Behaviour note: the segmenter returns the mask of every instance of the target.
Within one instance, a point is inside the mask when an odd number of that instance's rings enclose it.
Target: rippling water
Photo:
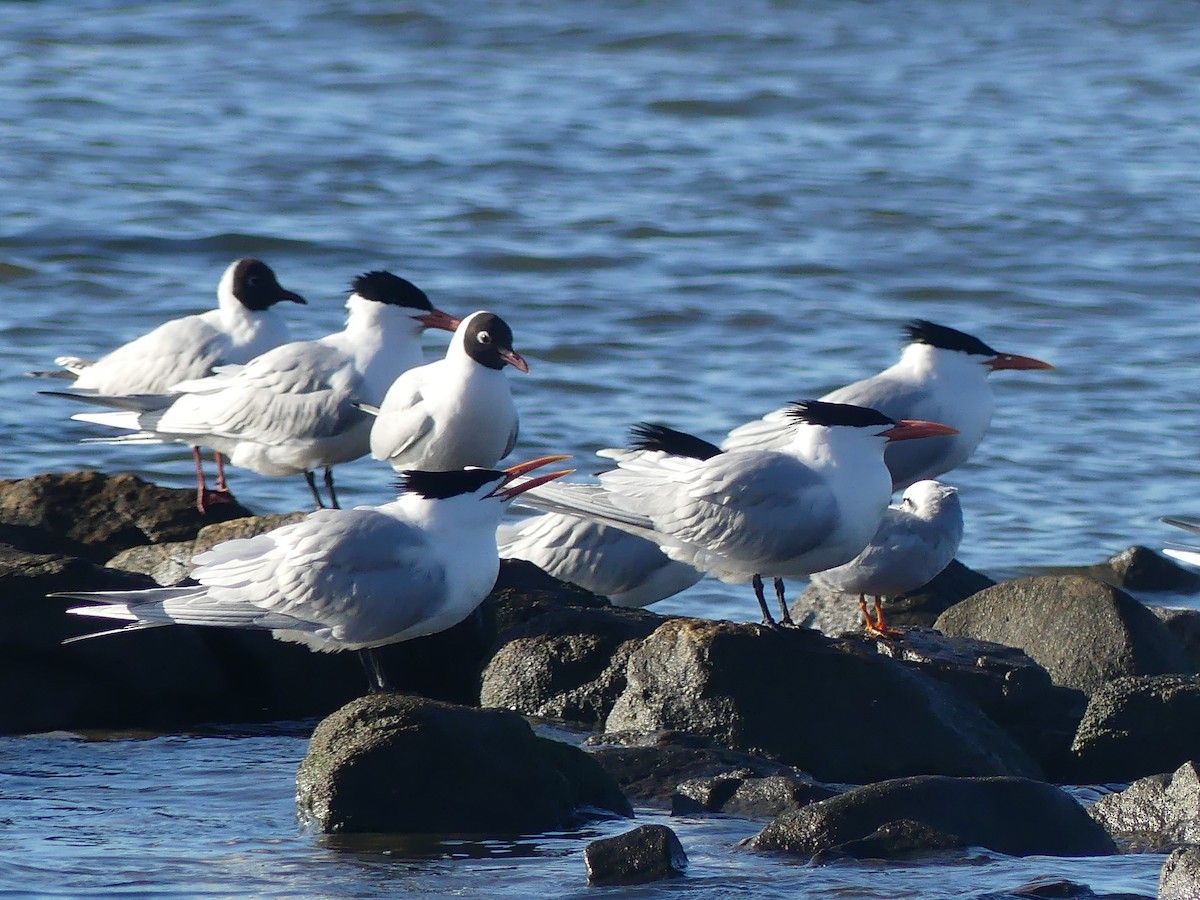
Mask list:
[[[524,420],[518,455],[591,451],[620,441],[631,422],[658,419],[714,439],[751,416],[880,370],[897,356],[900,323],[917,315],[960,327],[1001,348],[1053,361],[1056,372],[999,374],[995,423],[975,459],[951,478],[960,485],[968,524],[961,559],[994,574],[1099,557],[1168,536],[1157,515],[1199,510],[1193,384],[1200,221],[1200,21],[1192,4],[1092,2],[1000,8],[983,2],[807,3],[380,3],[210,3],[0,3],[0,292],[2,467],[6,478],[91,465],[187,486],[190,466],[179,449],[80,447],[88,433],[21,374],[64,352],[94,356],[168,317],[209,307],[220,270],[234,256],[261,255],[312,305],[285,311],[302,338],[338,329],[345,286],[356,272],[384,266],[409,276],[452,312],[490,306],[508,319],[534,371],[512,379]],[[284,840],[290,872],[320,869],[328,855],[290,826],[285,778],[268,825],[224,850],[192,850],[251,862]],[[238,498],[264,512],[306,505],[303,483],[237,473]],[[706,582],[669,604],[669,609],[750,619],[755,607],[736,590]],[[346,500],[372,504],[389,496],[390,469],[363,460],[341,470]],[[182,834],[174,889],[215,891]],[[50,869],[70,845],[51,814],[34,868]],[[71,781],[87,796],[139,786],[119,757],[107,782]],[[124,839],[127,855],[104,864],[141,885],[136,839]],[[50,743],[63,756],[103,754],[110,744]],[[182,812],[238,822],[238,805]],[[131,746],[154,757],[175,745],[164,739]],[[286,775],[299,746],[264,752],[292,757],[271,772]],[[224,741],[224,752],[251,752],[258,745]],[[116,824],[94,797],[102,832]],[[34,745],[16,741],[5,752],[23,757]]]

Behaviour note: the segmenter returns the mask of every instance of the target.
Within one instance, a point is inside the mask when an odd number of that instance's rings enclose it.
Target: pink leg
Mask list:
[[[197,495],[196,504],[198,511],[202,514],[206,513],[205,499],[207,491],[199,447],[193,446],[192,451],[195,464],[197,480]]]
[[[222,454],[218,451],[214,451],[214,457],[217,469],[217,490],[224,493],[228,493],[228,489],[226,481]]]

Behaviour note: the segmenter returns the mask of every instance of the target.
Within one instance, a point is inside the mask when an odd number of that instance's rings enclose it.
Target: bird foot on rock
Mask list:
[[[902,635],[902,631],[888,626],[884,620],[881,598],[875,597],[874,610],[875,614],[873,618],[868,611],[864,597],[860,596],[859,605],[864,625],[864,632],[874,638],[882,639],[898,637]]]

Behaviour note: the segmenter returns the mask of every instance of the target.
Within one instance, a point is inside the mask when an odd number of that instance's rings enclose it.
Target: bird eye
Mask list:
[[[252,286],[256,286],[259,280],[258,276],[249,276],[246,280],[247,285]]]
[[[482,331],[477,334],[477,341],[481,344],[486,345],[491,343],[491,337],[488,331]]]

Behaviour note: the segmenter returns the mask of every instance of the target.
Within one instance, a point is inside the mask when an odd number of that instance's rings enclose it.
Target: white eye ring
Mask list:
[[[491,337],[488,331],[482,331],[477,334],[477,341],[481,344],[491,344]]]

